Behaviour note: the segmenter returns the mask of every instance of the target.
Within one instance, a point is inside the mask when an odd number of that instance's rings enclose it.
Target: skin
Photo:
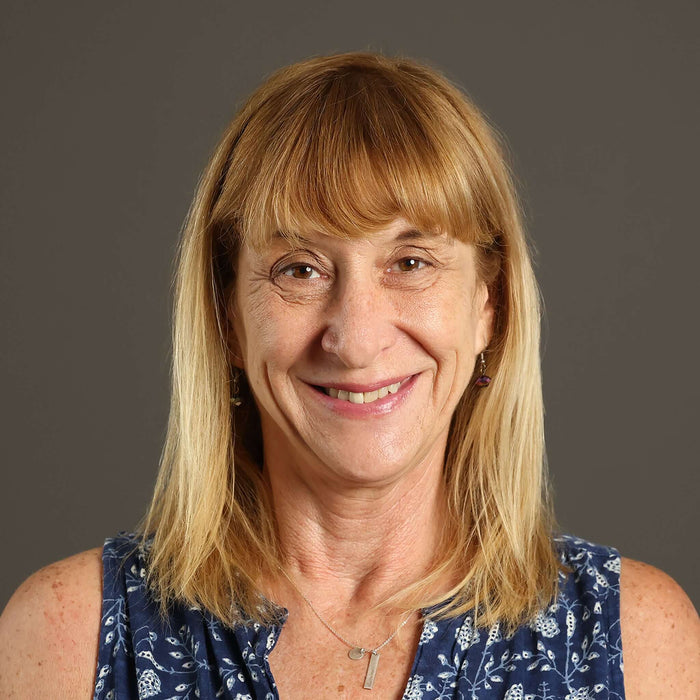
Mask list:
[[[233,316],[239,356],[261,411],[267,470],[272,477],[292,471],[311,488],[318,486],[335,494],[355,491],[369,497],[384,492],[415,470],[440,469],[450,417],[473,372],[476,356],[488,343],[492,313],[485,285],[476,280],[472,247],[448,237],[419,234],[400,219],[390,227],[370,237],[351,241],[318,235],[297,251],[281,238],[261,254],[246,248],[240,254]],[[325,406],[311,385],[358,385],[366,388],[415,375],[413,390],[400,407],[366,418],[351,418]]]
[[[260,409],[268,477],[284,549],[295,584],[345,637],[371,647],[387,638],[402,619],[399,611],[372,608],[428,569],[439,537],[443,499],[441,473],[450,415],[473,373],[477,355],[489,342],[493,312],[486,288],[476,277],[472,247],[450,238],[418,234],[400,220],[367,238],[340,240],[314,234],[298,250],[279,239],[264,251],[241,250],[236,291],[231,303],[236,363],[245,370]],[[97,653],[101,595],[100,550],[92,550],[39,571],[20,587],[0,619],[0,697],[91,698]],[[698,698],[699,694],[700,622],[688,598],[673,580],[655,568],[623,558],[621,589],[621,613],[627,698]],[[288,608],[291,615],[269,660],[282,697],[368,697],[361,685],[366,665],[338,653],[340,645],[320,623],[292,585],[284,579],[268,582],[266,594]],[[420,624],[416,615],[382,652],[374,697],[401,697],[415,652]],[[330,398],[314,387],[321,385],[361,389],[401,378],[405,382],[395,395],[360,408]],[[308,639],[324,639],[326,644],[308,645]]]
[[[8,603],[0,619],[0,695],[3,699],[52,698],[63,700],[92,697],[94,692],[101,605],[101,549],[93,549],[50,565],[35,573],[20,586]]]
[[[367,615],[367,611],[428,569],[439,539],[443,498],[441,473],[450,418],[473,372],[477,354],[488,344],[493,313],[485,285],[476,279],[473,248],[448,237],[419,234],[403,220],[367,238],[347,241],[320,235],[310,237],[298,251],[281,239],[260,254],[245,248],[240,254],[233,317],[239,357],[260,408],[268,476],[283,546],[296,584],[313,600],[326,602],[322,613],[333,620],[347,638],[378,646],[401,621],[400,611]],[[304,641],[318,633],[319,622],[286,581],[272,582],[269,594],[290,609],[290,619],[269,661],[283,697],[307,697],[311,686],[315,696],[360,694],[365,665],[350,660],[332,645],[313,650]],[[379,697],[400,697],[413,657],[419,624],[417,616],[398,641],[382,651],[382,670],[374,686]],[[390,397],[367,405],[373,409],[370,415],[347,412],[348,403],[331,400],[313,387],[320,385],[367,390],[402,380],[406,383],[393,404]],[[308,668],[324,670],[310,679]]]

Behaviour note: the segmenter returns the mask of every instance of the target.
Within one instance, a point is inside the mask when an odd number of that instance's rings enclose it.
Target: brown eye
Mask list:
[[[320,274],[312,266],[304,264],[298,264],[287,267],[282,273],[284,275],[295,279],[306,280],[320,277]]]
[[[401,272],[412,272],[423,268],[427,264],[422,260],[418,259],[409,257],[410,258],[405,258],[398,261],[394,266]]]

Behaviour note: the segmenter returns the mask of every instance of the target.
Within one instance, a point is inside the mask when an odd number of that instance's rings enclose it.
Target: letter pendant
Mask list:
[[[364,689],[372,689],[374,684],[376,674],[380,655],[377,651],[371,651],[367,671],[364,683]]]

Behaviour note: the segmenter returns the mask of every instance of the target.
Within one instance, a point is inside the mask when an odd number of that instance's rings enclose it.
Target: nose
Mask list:
[[[345,280],[340,282],[327,310],[327,324],[322,335],[321,344],[324,351],[336,356],[345,367],[352,369],[366,368],[372,365],[382,352],[392,345],[396,336],[396,312],[388,297],[389,291],[382,288],[381,284],[363,277]]]

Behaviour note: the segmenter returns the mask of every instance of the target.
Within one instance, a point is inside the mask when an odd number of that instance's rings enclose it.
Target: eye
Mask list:
[[[282,275],[296,279],[303,280],[318,278],[322,275],[313,267],[307,264],[295,264],[284,268],[281,272]]]
[[[423,260],[412,257],[407,257],[397,261],[392,267],[391,270],[397,270],[400,272],[413,272],[424,268],[429,264]]]

